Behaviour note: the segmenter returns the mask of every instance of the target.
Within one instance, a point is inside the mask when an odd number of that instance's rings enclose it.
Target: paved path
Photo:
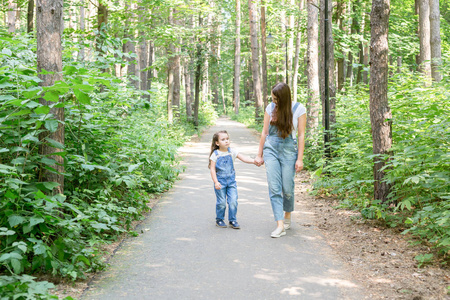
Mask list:
[[[166,193],[138,229],[144,233],[124,241],[110,262],[110,267],[97,276],[84,295],[83,299],[292,299],[363,299],[361,288],[347,274],[336,256],[314,228],[302,225],[308,224],[308,214],[297,207],[292,229],[288,231],[286,236],[276,239],[269,237],[275,225],[268,197],[265,169],[236,160],[236,167],[239,197],[238,220],[241,225],[241,230],[215,228],[215,199],[212,182],[207,165],[212,133],[225,128],[229,132],[232,146],[251,156],[256,155],[259,138],[244,126],[228,119],[220,118],[216,124],[204,133],[199,143],[189,143],[180,150],[185,157],[186,170],[170,192]]]

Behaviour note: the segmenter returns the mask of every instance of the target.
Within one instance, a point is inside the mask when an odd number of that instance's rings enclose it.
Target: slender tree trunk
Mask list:
[[[288,30],[288,69],[289,81],[285,82],[291,87],[292,90],[293,84],[293,63],[294,41],[294,33],[295,19],[294,14],[290,14],[288,18],[286,19],[287,23],[284,24],[288,25],[289,32]],[[290,0],[290,7],[295,7],[296,5],[296,0]]]
[[[104,0],[100,0],[98,3],[97,12],[97,28],[99,33],[97,39],[97,51],[102,52],[101,47],[103,44],[103,37],[102,39],[100,33],[101,31],[103,26],[106,26],[108,19],[108,10],[106,5],[102,2]]]
[[[80,5],[80,15],[79,28],[82,33],[81,32],[80,39],[80,51],[79,49],[77,60],[80,61],[84,61],[85,57],[85,48],[84,44],[85,40],[84,41],[85,22],[85,15],[84,0],[81,0]]]
[[[147,72],[147,89],[149,92],[149,96],[148,94],[147,98],[149,102],[151,99],[151,92],[153,76],[153,53],[154,49],[152,41],[149,41],[148,44],[148,64],[149,68]]]
[[[419,5],[419,28],[420,36],[419,34],[420,48],[420,62],[419,66],[421,71],[424,75],[425,79],[425,85],[428,86],[432,83],[430,82],[431,76],[431,58],[430,35],[430,11],[429,0],[420,0]]]
[[[34,12],[34,0],[30,0],[28,1],[27,14],[27,33],[29,33],[33,32]]]
[[[298,78],[299,58],[302,36],[301,38],[300,19],[299,17],[297,21],[296,32],[296,43],[294,60],[293,67],[292,83],[293,97],[293,101],[296,102],[298,101],[297,97],[298,95]],[[305,0],[299,0],[299,10],[302,11],[304,10],[304,4]]]
[[[328,46],[328,80],[329,86],[328,90],[329,100],[329,119],[330,129],[336,120],[335,115],[335,104],[336,92],[334,70],[335,70],[334,55],[334,41],[332,31],[332,24],[331,20],[332,12],[332,1],[328,1],[328,25],[327,40],[324,39],[325,35],[324,36],[325,22],[324,17],[325,15],[324,10],[320,10],[321,22],[320,34],[321,44],[321,49],[325,49],[325,42]],[[325,51],[321,51],[319,68],[320,90],[322,102],[322,123],[325,127]],[[321,0],[321,7],[325,7],[325,1]]]
[[[175,46],[172,42],[167,48],[168,65],[167,69],[168,73],[167,82],[168,86],[167,105],[168,120],[171,124],[173,121],[173,112],[174,96],[175,82],[174,84],[175,77],[174,79],[175,73],[175,61],[176,51]],[[170,8],[168,24],[172,26],[174,25],[174,12],[172,8]]]
[[[254,83],[253,89],[255,97],[255,118],[257,119],[261,116],[263,103],[261,91],[261,84],[259,70],[259,48],[257,35],[258,35],[257,27],[256,6],[254,0],[248,0],[249,10],[250,34],[251,45],[252,63],[252,71],[253,85]]]
[[[233,102],[234,106],[235,114],[239,114],[240,96],[240,0],[236,0],[236,5],[235,36],[235,43],[234,66],[234,70],[233,91]]]
[[[137,67],[136,52],[136,48],[133,41],[135,40],[135,32],[133,28],[126,28],[125,37],[129,39],[124,46],[124,52],[129,55],[127,59],[128,63],[127,72],[128,78],[129,76],[130,83],[135,89],[139,89],[139,81],[135,77]],[[132,7],[128,4],[126,4],[126,9],[131,11],[135,10],[134,3]],[[134,22],[135,17],[131,14],[129,21],[130,23]]]
[[[37,0],[36,28],[37,54],[37,69],[38,77],[43,81],[39,84],[44,87],[54,85],[56,81],[62,80],[62,54],[61,37],[63,22],[63,0]],[[59,184],[52,192],[53,194],[64,193],[64,161],[63,156],[56,154],[65,151],[60,148],[55,148],[55,143],[52,145],[44,142],[53,140],[64,146],[64,107],[55,107],[53,102],[40,98],[39,102],[43,105],[50,106],[50,112],[58,121],[58,125],[56,131],[46,131],[40,134],[39,139],[45,143],[40,145],[39,150],[40,154],[56,161],[52,167],[56,171],[51,171],[41,167],[40,174],[40,182],[55,182]],[[46,74],[42,74],[43,70],[50,72]]]
[[[185,92],[186,110],[186,115],[188,119],[189,120],[192,116],[192,109],[191,105],[192,101],[191,90],[191,83],[190,74],[191,76],[190,68],[193,64],[190,64],[191,58],[190,58],[186,61],[184,69]]]
[[[371,33],[370,92],[370,113],[373,144],[374,164],[374,198],[383,202],[387,201],[390,188],[390,184],[384,181],[385,173],[384,168],[388,159],[384,156],[390,156],[390,149],[392,145],[392,131],[391,127],[392,123],[392,116],[387,97],[388,79],[388,55],[389,51],[388,44],[388,37],[390,6],[390,0],[372,0],[371,25]]]
[[[201,72],[202,64],[202,49],[200,44],[197,44],[196,62],[195,81],[195,90],[194,111],[194,125],[197,129],[198,128],[199,122],[198,118],[199,104],[200,84],[201,76],[202,76]],[[199,20],[199,25],[201,24],[201,20]],[[197,42],[200,43],[200,41]]]
[[[308,14],[307,31],[308,46],[307,47],[307,59],[308,89],[307,112],[307,131],[313,134],[318,132],[318,124],[320,91],[319,82],[319,49],[318,40],[319,26],[318,17],[319,13],[318,6],[318,0],[307,0],[307,10]]]
[[[345,78],[344,69],[344,59],[345,55],[346,54],[342,53],[342,57],[337,58],[337,87],[340,92],[344,87]],[[342,34],[344,31],[344,19],[345,5],[345,1],[343,0],[338,0],[337,3],[336,16],[337,24]],[[338,46],[342,43],[339,39],[337,42]]]
[[[268,106],[268,95],[267,74],[267,66],[266,45],[266,30],[265,9],[265,2],[266,1],[262,0],[261,7],[261,43],[262,65],[262,94],[264,107]]]
[[[432,63],[431,68],[433,81],[434,80],[437,82],[441,81],[442,77],[439,71],[439,68],[441,64],[441,48],[440,25],[440,17],[439,0],[430,0],[430,33],[431,59]]]
[[[8,0],[8,32],[10,33],[14,33],[15,31],[16,16],[17,6],[16,2],[13,0]]]

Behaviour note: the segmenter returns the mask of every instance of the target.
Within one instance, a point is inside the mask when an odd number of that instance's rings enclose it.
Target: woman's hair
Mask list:
[[[275,97],[276,103],[275,109],[273,110],[271,124],[277,127],[279,135],[283,138],[285,138],[289,136],[294,128],[293,127],[293,120],[292,105],[291,94],[289,86],[286,83],[280,82],[273,86],[272,91],[273,96]]]
[[[219,147],[216,143],[219,139],[219,136],[221,133],[226,134],[229,136],[227,131],[225,130],[224,130],[216,132],[213,136],[211,146],[211,151],[209,156],[208,157],[209,162],[208,167],[209,169],[212,161],[209,159],[214,151],[220,148]]]

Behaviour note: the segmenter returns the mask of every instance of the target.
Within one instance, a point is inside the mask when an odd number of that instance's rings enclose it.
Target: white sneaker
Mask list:
[[[284,229],[287,230],[291,228],[291,218],[285,218],[284,223]]]
[[[271,237],[276,238],[286,235],[285,229],[282,227],[278,227],[271,233]]]

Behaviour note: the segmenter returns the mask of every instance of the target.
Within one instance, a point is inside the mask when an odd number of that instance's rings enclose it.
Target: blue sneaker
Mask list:
[[[216,220],[216,226],[222,228],[227,228],[227,226],[223,220]]]
[[[240,229],[240,226],[237,221],[230,221],[229,224],[233,229]]]

